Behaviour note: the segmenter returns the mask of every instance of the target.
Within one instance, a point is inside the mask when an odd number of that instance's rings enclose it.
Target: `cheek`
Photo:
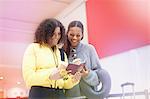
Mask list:
[[[61,37],[61,35],[59,35],[58,39],[62,38]]]
[[[82,41],[81,40],[81,38],[76,41],[78,42]]]
[[[71,42],[71,38],[68,37],[69,42]]]
[[[78,42],[81,41],[82,37],[78,37],[77,40]]]

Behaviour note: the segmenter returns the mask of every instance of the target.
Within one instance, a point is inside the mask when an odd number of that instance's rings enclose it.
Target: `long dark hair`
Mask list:
[[[39,45],[46,44],[48,43],[48,39],[52,37],[54,34],[55,29],[56,27],[60,27],[61,35],[61,37],[58,43],[63,43],[65,39],[65,29],[61,22],[53,18],[48,18],[50,19],[46,19],[41,22],[37,28],[35,32],[34,42],[37,43],[41,44]]]
[[[72,21],[71,23],[70,21],[70,25],[69,23],[67,32],[66,36],[70,30],[70,28],[74,27],[78,27],[81,28],[82,32],[82,35],[84,31],[84,27],[82,23],[83,22],[77,21]],[[68,58],[70,54],[70,47],[71,45],[68,39],[68,35],[64,45],[64,49],[67,55]],[[83,38],[82,36],[81,41]]]

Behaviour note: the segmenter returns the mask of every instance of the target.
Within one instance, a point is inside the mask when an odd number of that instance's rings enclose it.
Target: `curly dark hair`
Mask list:
[[[64,43],[65,37],[65,29],[61,22],[56,19],[52,18],[48,18],[50,19],[46,19],[41,22],[37,28],[35,32],[34,42],[37,43],[41,44],[39,45],[46,44],[48,43],[48,39],[52,37],[54,34],[54,32],[56,27],[60,27],[61,37],[58,43]]]

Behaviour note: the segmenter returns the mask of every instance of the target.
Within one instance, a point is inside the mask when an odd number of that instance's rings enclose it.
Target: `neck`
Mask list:
[[[55,47],[57,45],[52,45],[48,44],[48,47],[51,48]]]
[[[53,46],[51,47],[54,52],[56,46]]]

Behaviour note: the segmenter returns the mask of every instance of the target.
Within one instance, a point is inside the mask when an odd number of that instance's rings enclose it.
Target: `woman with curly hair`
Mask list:
[[[51,18],[50,19],[46,19],[41,22],[37,28],[35,32],[35,41],[28,46],[24,54],[22,67],[23,75],[25,81],[28,87],[29,85],[30,89],[29,94],[29,99],[66,99],[65,95],[64,94],[64,90],[62,89],[69,89],[75,86],[79,81],[81,77],[80,73],[78,72],[74,75],[68,74],[68,72],[66,70],[66,66],[68,65],[68,61],[65,53],[65,58],[63,62],[61,59],[61,55],[58,46],[59,43],[63,43],[65,36],[65,31],[64,27],[61,22],[55,19]]]

